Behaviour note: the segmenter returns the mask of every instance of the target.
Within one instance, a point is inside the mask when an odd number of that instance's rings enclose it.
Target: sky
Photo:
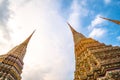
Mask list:
[[[120,25],[115,24],[105,20],[101,19],[100,16],[117,20],[120,20],[120,0],[0,0],[0,54],[4,54],[14,47],[19,44],[23,41],[35,30],[36,30],[28,45],[26,54],[24,60],[24,66],[22,76],[22,80],[73,80],[74,78],[75,63],[74,52],[74,46],[72,34],[69,27],[68,28],[67,22],[68,22],[72,25],[74,29],[83,34],[87,37],[91,37],[98,41],[107,45],[120,46]]]

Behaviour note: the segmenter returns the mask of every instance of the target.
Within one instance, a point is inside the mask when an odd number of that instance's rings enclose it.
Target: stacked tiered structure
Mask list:
[[[87,38],[82,34],[76,31],[72,28],[70,24],[68,24],[72,32],[74,41],[75,59],[75,63],[76,61],[75,65],[76,65],[75,67],[74,80],[120,80],[120,47],[116,46],[114,47],[110,45],[106,45],[95,40],[91,38]]]
[[[24,42],[19,45],[15,47],[6,54],[5,55],[1,55],[0,58],[0,80],[21,80],[21,75],[23,67],[23,59],[25,55],[27,46],[29,41],[31,38],[34,32],[24,41]]]

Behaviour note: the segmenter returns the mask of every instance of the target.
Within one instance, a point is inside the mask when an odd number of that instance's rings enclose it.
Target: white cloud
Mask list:
[[[78,28],[79,26],[79,29],[82,23],[80,22],[81,18],[88,15],[88,11],[86,7],[86,0],[78,1],[80,0],[73,0],[73,2],[71,6],[71,12],[69,16],[68,22],[70,22],[70,25],[71,23],[74,27]]]
[[[104,20],[100,18],[101,15],[99,13],[98,16],[97,14],[95,18],[92,22],[91,20],[91,23],[88,27],[89,32],[90,31],[89,37],[95,38],[99,38],[105,35],[102,34],[105,34],[106,30],[102,28],[101,24],[102,25],[104,21]]]
[[[117,39],[118,40],[120,41],[120,36],[118,36]]]
[[[97,14],[95,18],[88,27],[89,30],[93,29],[104,22],[105,21],[101,18],[100,17],[101,15],[99,13],[98,16]]]
[[[71,6],[71,9],[72,11],[69,18],[68,22],[73,25],[77,27],[79,24],[78,20],[79,21],[80,14],[79,5],[77,1],[78,0],[74,0]]]
[[[10,12],[11,12],[9,8],[9,1],[7,0],[1,0],[0,3],[0,30],[1,34],[0,35],[4,35],[1,37],[7,40],[10,40],[9,30],[10,32],[8,25],[7,27],[7,23],[10,17]],[[0,41],[1,41],[1,40],[0,39]]]
[[[7,25],[10,18],[11,12],[10,8],[8,7],[10,7],[10,3],[9,0],[0,0],[0,48],[1,50],[0,51],[2,54],[6,52],[6,50],[10,47],[12,43],[8,42],[11,41],[11,35],[10,37],[11,30],[8,25]],[[4,49],[4,50],[3,51],[3,49]]]
[[[105,4],[109,4],[111,1],[112,0],[104,0]]]
[[[105,33],[107,31],[101,28],[94,28],[89,35],[89,37],[96,38],[102,37]]]

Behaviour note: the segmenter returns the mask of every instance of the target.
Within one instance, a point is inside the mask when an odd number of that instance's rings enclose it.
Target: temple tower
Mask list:
[[[6,54],[0,56],[0,80],[21,80],[21,75],[23,67],[23,63],[24,65],[23,60],[23,59],[25,55],[27,46],[29,42],[29,41],[31,38],[34,32],[26,39],[26,40],[17,46],[12,49]]]
[[[68,24],[70,28],[73,35],[74,43],[75,59],[75,65],[74,80],[120,80],[120,47],[116,46],[114,47],[110,45],[106,45],[103,43],[101,43],[91,38],[88,38],[86,37],[82,34],[74,30],[70,24]]]

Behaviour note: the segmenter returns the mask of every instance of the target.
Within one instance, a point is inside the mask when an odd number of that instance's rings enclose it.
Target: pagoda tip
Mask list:
[[[118,20],[113,20],[108,18],[100,17],[101,18],[112,22],[116,24],[120,25],[120,21]]]
[[[108,19],[101,16],[100,17],[100,18],[104,19]]]
[[[37,29],[35,29],[32,34],[34,34],[36,30]]]
[[[28,44],[28,43],[32,36],[35,32],[36,31],[35,29],[32,33],[22,44]]]
[[[67,22],[68,26],[72,29],[73,29],[69,22]]]
[[[68,24],[69,24],[69,22],[65,22]]]

